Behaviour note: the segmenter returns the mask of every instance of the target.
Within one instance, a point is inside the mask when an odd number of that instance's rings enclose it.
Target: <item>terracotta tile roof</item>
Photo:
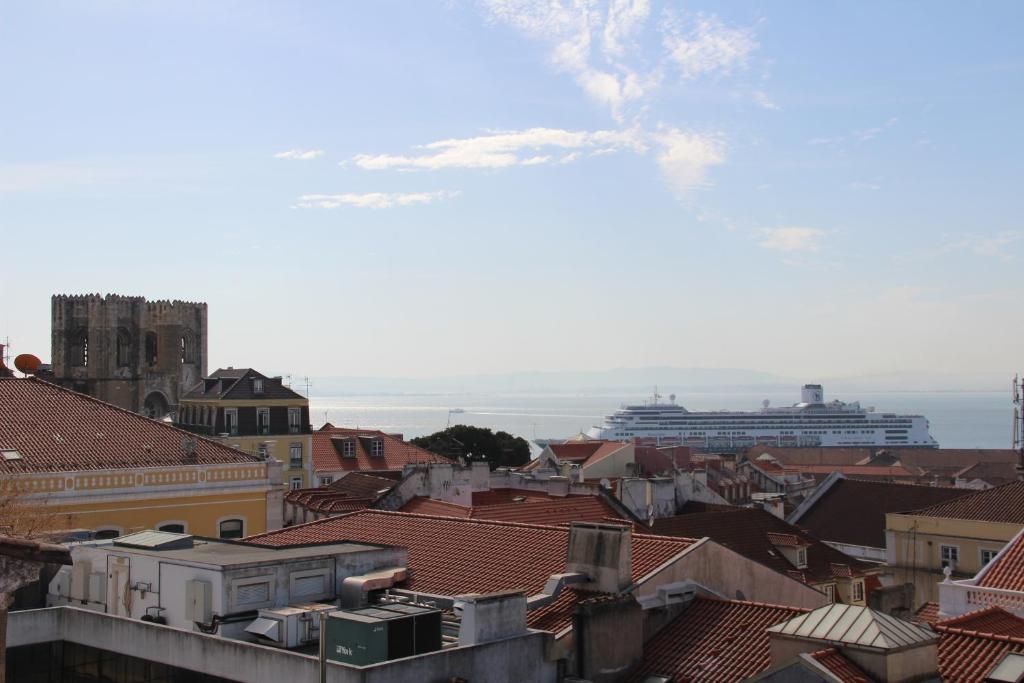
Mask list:
[[[768,668],[771,662],[769,637],[765,628],[805,613],[806,609],[750,602],[697,597],[680,615],[645,644],[643,661],[628,680],[638,682],[651,675],[672,676],[672,680],[696,683],[734,683],[748,678]]]
[[[332,542],[343,540],[403,547],[408,550],[410,575],[405,585],[409,589],[450,596],[468,593],[519,589],[530,595],[540,593],[551,574],[565,572],[569,528],[432,516],[373,510],[363,510],[250,537],[247,541],[270,546]],[[634,534],[632,542],[632,573],[634,581],[639,581],[692,545],[695,540]],[[559,621],[549,613],[530,614],[531,625],[538,620]]]
[[[787,467],[787,471],[791,471],[814,475],[827,475],[837,471],[852,477],[873,478],[887,478],[911,480],[924,475],[922,471],[916,469],[912,470],[902,466],[841,465],[797,465]]]
[[[829,582],[835,577],[834,566],[841,565],[845,568],[845,576],[859,575],[876,567],[850,557],[815,538],[797,526],[788,523],[761,509],[732,507],[706,513],[693,513],[655,520],[651,532],[663,535],[677,535],[690,538],[708,537],[750,559],[784,573],[798,570],[778,549],[772,539],[781,536],[789,543],[794,542],[806,545],[808,566],[793,577],[809,583]]]
[[[673,472],[677,468],[687,469],[690,462],[690,448],[683,446],[661,448],[648,446],[636,446],[635,451],[635,461],[641,474],[656,475]]]
[[[973,463],[980,462],[1017,462],[1018,455],[1011,449],[957,449],[935,448],[826,448],[755,446],[747,450],[746,457],[753,459],[766,452],[786,465],[836,465],[881,464],[885,462],[898,462],[907,468],[919,468],[927,471],[946,470],[956,472]],[[887,452],[888,458],[879,458],[878,453]]]
[[[993,487],[1012,482],[1017,480],[1016,462],[977,462],[955,473],[955,478],[970,481],[980,479]]]
[[[942,503],[914,510],[907,514],[935,517],[962,519],[1017,524],[1024,524],[1024,481],[1015,481],[1008,484],[977,492]]]
[[[812,653],[810,656],[819,664],[844,683],[873,683],[873,679],[868,676],[863,670],[844,656],[835,648],[829,648]]]
[[[551,604],[528,613],[528,625],[532,628],[551,632],[556,634],[571,626],[573,614],[578,604],[594,597],[608,594],[584,591],[571,587],[564,589]]]
[[[942,680],[952,683],[983,683],[989,671],[1008,653],[1024,653],[1024,638],[965,630],[938,624],[933,627],[941,637],[938,647],[938,667]]]
[[[351,472],[340,479],[326,486],[289,491],[285,497],[286,502],[304,507],[314,512],[329,513],[348,512],[372,506],[380,498],[397,484],[397,479],[359,472]]]
[[[991,563],[983,568],[978,584],[982,587],[1024,592],[1024,530],[1021,530]]]
[[[614,441],[593,441],[591,442],[578,442],[549,445],[552,451],[560,461],[569,461],[579,464],[583,467],[588,467],[616,452],[625,448],[630,444]]]
[[[810,541],[802,538],[792,533],[768,532],[766,534],[767,539],[771,545],[789,547],[806,547],[812,545]]]
[[[435,500],[425,496],[417,496],[408,501],[401,509],[402,512],[419,514],[465,518],[470,518],[473,508],[439,500]]]
[[[924,623],[932,625],[939,620],[939,604],[934,602],[926,602],[920,606],[910,621],[917,623]]]
[[[970,493],[957,489],[851,479],[840,479],[833,484],[809,510],[795,522],[821,540],[878,548],[885,548],[886,513],[903,511],[954,499]]]
[[[400,509],[404,512],[482,519],[545,525],[559,525],[577,521],[602,522],[612,519],[630,524],[633,520],[625,520],[599,495],[543,496],[531,495],[520,501],[512,501],[520,491],[513,489],[498,489],[509,493],[501,496],[489,496],[483,500],[499,500],[506,497],[509,502],[467,506],[420,497],[413,498]],[[474,500],[478,499],[475,492]]]
[[[312,434],[312,459],[315,472],[401,470],[406,464],[417,463],[452,463],[449,459],[413,445],[377,430],[351,429],[325,426]],[[383,442],[383,456],[371,456],[369,441],[377,437]],[[342,442],[348,438],[354,445],[354,457],[343,457],[342,452]]]
[[[7,473],[83,471],[140,467],[159,467],[232,463],[263,463],[262,459],[98,400],[35,378],[22,379],[0,378],[0,449],[14,449],[21,455],[20,459],[0,458],[0,472]],[[182,451],[184,438],[196,444],[191,456]]]
[[[940,625],[948,629],[954,628],[963,631],[967,631],[1024,638],[1024,620],[999,606],[995,605],[954,617],[938,620],[935,625]]]

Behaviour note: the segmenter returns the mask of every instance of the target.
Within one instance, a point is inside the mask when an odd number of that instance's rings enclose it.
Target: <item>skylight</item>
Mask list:
[[[0,449],[0,453],[5,461],[23,460],[22,454],[18,450],[10,449]]]

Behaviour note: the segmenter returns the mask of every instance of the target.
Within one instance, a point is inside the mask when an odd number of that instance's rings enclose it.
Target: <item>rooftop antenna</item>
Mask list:
[[[1014,407],[1013,418],[1013,449],[1018,452],[1018,462],[1016,468],[1017,476],[1018,480],[1024,481],[1024,415],[1022,415],[1022,409],[1024,409],[1024,381],[1016,374],[1013,380],[1012,393]]]
[[[305,388],[306,397],[309,398],[310,392],[310,388],[312,384],[308,376],[303,376],[303,380]]]

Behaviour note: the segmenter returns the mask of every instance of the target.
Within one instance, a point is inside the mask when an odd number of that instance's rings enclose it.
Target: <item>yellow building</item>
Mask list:
[[[945,568],[949,568],[952,580],[975,576],[1024,526],[1024,482],[1017,481],[910,512],[886,514],[886,542],[887,562],[897,582],[909,582],[915,585],[916,603],[935,602],[939,597],[939,583],[945,579]]]
[[[17,501],[11,509],[38,509],[50,528],[90,530],[100,537],[111,537],[141,529],[159,529],[212,537],[235,538],[281,527],[282,499],[280,465],[72,391],[35,379],[0,378],[0,470],[5,498]]]
[[[308,399],[284,385],[280,377],[267,377],[251,368],[230,368],[217,370],[197,384],[180,399],[175,423],[181,428],[216,439],[253,455],[273,458],[284,465],[284,485],[291,490],[313,486],[311,450],[312,446]]]

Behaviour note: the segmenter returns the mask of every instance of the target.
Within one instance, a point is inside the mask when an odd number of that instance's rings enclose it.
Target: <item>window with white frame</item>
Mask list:
[[[959,549],[957,546],[945,545],[940,545],[940,554],[941,566],[944,568],[948,567],[955,568],[959,561]]]
[[[343,457],[355,457],[356,452],[355,447],[356,445],[354,440],[349,439],[343,442]]]
[[[288,417],[289,433],[294,434],[300,433],[301,429],[301,409],[297,407],[290,407],[288,410]]]
[[[379,457],[383,456],[384,447],[384,443],[382,439],[373,439],[371,443],[371,456],[375,457]]]
[[[290,489],[295,490],[302,488],[302,477],[292,477],[290,480]]]
[[[333,476],[323,476],[319,478],[320,486],[325,486],[330,485],[333,481]]]
[[[289,468],[301,468],[303,464],[302,444],[297,442],[289,444]]]
[[[981,549],[980,552],[981,566],[983,567],[993,560],[999,551],[990,549]]]
[[[862,602],[864,599],[864,585],[863,581],[855,581],[852,585],[852,602]]]
[[[264,391],[264,384],[262,378],[253,378],[253,392],[257,394],[262,394]]]
[[[830,603],[835,603],[835,588],[834,584],[829,584],[824,587],[824,592],[827,598]]]
[[[807,568],[807,548],[799,548],[797,551],[797,568]]]
[[[257,428],[259,434],[270,434],[270,413],[269,408],[257,408]]]
[[[238,410],[235,408],[229,408],[224,410],[224,416],[225,432],[231,435],[238,435],[239,431],[238,424]]]

